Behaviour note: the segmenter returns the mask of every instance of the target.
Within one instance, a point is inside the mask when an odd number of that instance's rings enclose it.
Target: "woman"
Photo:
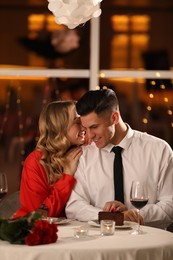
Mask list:
[[[81,128],[80,119],[77,115],[74,101],[56,101],[48,104],[43,110],[40,115],[39,122],[39,130],[40,134],[36,148],[26,159],[23,167],[20,191],[20,198],[21,208],[14,214],[13,218],[24,216],[26,214],[39,208],[42,203],[48,208],[48,216],[51,217],[63,216],[65,205],[70,195],[76,179],[73,176],[76,170],[79,159],[82,153],[80,145],[84,143],[85,137],[85,133]]]

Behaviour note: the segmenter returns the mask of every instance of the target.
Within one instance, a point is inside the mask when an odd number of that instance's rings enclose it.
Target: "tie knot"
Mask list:
[[[120,155],[123,149],[122,147],[118,146],[114,146],[111,151],[112,151],[116,154],[118,155],[119,154]]]

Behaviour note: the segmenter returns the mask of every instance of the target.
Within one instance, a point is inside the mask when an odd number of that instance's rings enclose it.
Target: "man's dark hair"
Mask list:
[[[89,113],[94,112],[98,115],[102,115],[100,114],[106,115],[107,113],[108,112],[115,111],[119,110],[119,106],[117,97],[114,91],[110,89],[106,89],[102,90],[92,90],[85,93],[79,100],[76,105],[77,113],[82,116],[89,114]]]

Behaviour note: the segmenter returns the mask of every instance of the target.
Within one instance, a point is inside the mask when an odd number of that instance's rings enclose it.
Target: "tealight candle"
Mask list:
[[[115,230],[115,221],[111,220],[101,220],[101,235],[106,236],[113,235]]]
[[[80,227],[75,228],[74,233],[74,237],[79,238],[86,237],[88,234],[88,228],[84,226],[80,226]]]

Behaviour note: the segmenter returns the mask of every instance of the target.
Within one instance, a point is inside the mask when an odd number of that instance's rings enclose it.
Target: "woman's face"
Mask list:
[[[75,106],[70,108],[70,121],[71,121],[68,127],[67,132],[67,137],[71,144],[72,145],[80,145],[84,143],[85,139],[85,132],[83,127],[82,129],[80,118],[77,114]]]

